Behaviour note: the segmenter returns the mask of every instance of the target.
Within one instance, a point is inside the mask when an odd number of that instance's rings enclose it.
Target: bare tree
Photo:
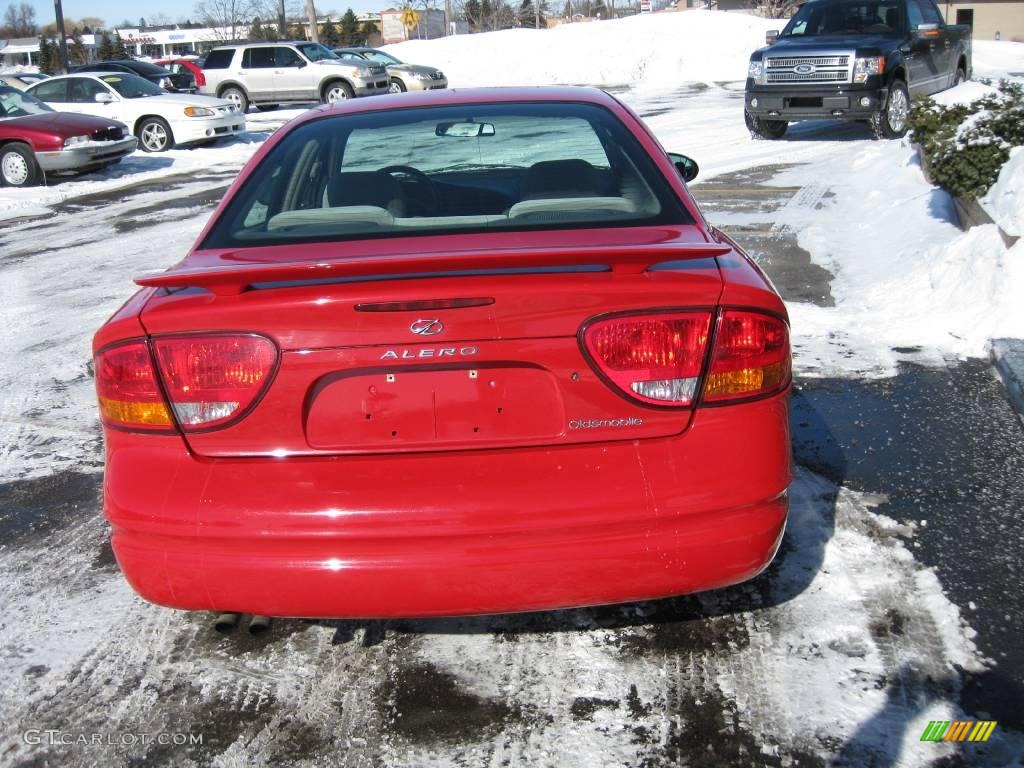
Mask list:
[[[8,5],[3,16],[3,23],[0,27],[0,38],[21,38],[34,37],[38,31],[38,26],[36,22],[36,16],[34,7],[27,3],[23,2],[17,5],[13,4]]]
[[[751,0],[749,7],[767,18],[780,19],[785,19],[791,17],[800,3],[799,0]]]
[[[245,30],[247,26],[246,20],[252,17],[253,3],[249,0],[201,0],[195,7],[195,13],[205,25],[217,29],[230,40],[238,40],[240,30]]]

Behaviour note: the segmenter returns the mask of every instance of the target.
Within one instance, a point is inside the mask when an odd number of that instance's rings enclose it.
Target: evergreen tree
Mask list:
[[[248,39],[253,40],[265,40],[265,32],[260,17],[255,16],[249,26],[248,35]]]
[[[40,36],[39,41],[39,51],[37,64],[41,73],[47,74],[53,74],[55,70],[55,63],[53,59],[50,43],[45,36]]]
[[[70,42],[68,46],[68,57],[70,66],[84,65],[89,63],[89,54],[84,45],[81,38],[81,34],[77,31],[70,33]]]
[[[330,49],[340,47],[342,40],[337,25],[329,21],[320,26],[319,38],[321,44]]]
[[[115,35],[112,47],[112,56],[114,60],[122,60],[132,58],[119,33],[115,31]]]
[[[538,0],[522,0],[519,11],[519,23],[521,27],[535,28],[537,22],[537,17],[534,4]],[[540,11],[539,20],[540,28],[546,28],[546,14],[547,10],[546,3],[540,1]]]
[[[140,17],[139,22],[139,28],[141,29],[145,29],[147,25],[144,17]]]
[[[113,59],[113,47],[109,33],[104,32],[101,37],[97,52],[97,57],[99,61],[108,61]]]
[[[360,32],[361,41],[365,44],[369,41],[371,37],[377,34],[379,30],[376,24],[372,20],[363,21]]]
[[[481,5],[480,0],[466,0],[464,7],[464,13],[471,30],[475,31],[481,28]]]
[[[361,38],[358,19],[351,8],[348,8],[342,17],[340,23],[340,35],[342,46],[348,46],[355,45],[361,42]]]
[[[491,0],[480,0],[480,28],[483,30],[488,30],[492,28],[492,25],[494,13],[494,8]]]

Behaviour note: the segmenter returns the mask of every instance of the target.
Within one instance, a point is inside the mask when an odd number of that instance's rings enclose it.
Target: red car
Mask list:
[[[121,122],[79,114],[59,113],[31,95],[7,86],[0,86],[0,181],[5,186],[20,187],[38,184],[43,180],[45,172],[83,171],[95,170],[118,161],[135,150],[138,141]]]
[[[193,61],[185,59],[166,59],[154,62],[155,65],[163,67],[175,75],[191,74],[194,80],[194,87],[197,88],[206,85],[206,78],[200,66]]]
[[[438,91],[356,100],[312,110],[274,133],[241,172],[186,258],[170,271],[137,279],[143,288],[99,330],[94,341],[97,388],[106,441],[105,508],[119,565],[137,592],[155,603],[182,609],[309,617],[390,617],[511,612],[638,600],[716,588],[750,579],[767,566],[779,546],[788,512],[790,348],[786,308],[765,276],[734,243],[706,223],[683,183],[697,172],[693,160],[669,156],[634,113],[605,92],[579,88]]]

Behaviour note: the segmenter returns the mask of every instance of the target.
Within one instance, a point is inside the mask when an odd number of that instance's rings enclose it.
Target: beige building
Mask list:
[[[979,40],[993,40],[997,38],[1006,41],[1024,42],[1024,0],[954,0],[947,2],[936,0],[948,23],[970,24],[973,29],[973,38]]]

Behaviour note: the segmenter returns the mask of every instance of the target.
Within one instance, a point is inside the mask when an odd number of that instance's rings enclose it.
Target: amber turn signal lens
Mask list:
[[[756,312],[729,309],[722,314],[716,335],[711,363],[704,387],[703,402],[719,402],[767,395],[780,390],[787,385],[791,374],[790,351],[788,328],[782,319]]]

